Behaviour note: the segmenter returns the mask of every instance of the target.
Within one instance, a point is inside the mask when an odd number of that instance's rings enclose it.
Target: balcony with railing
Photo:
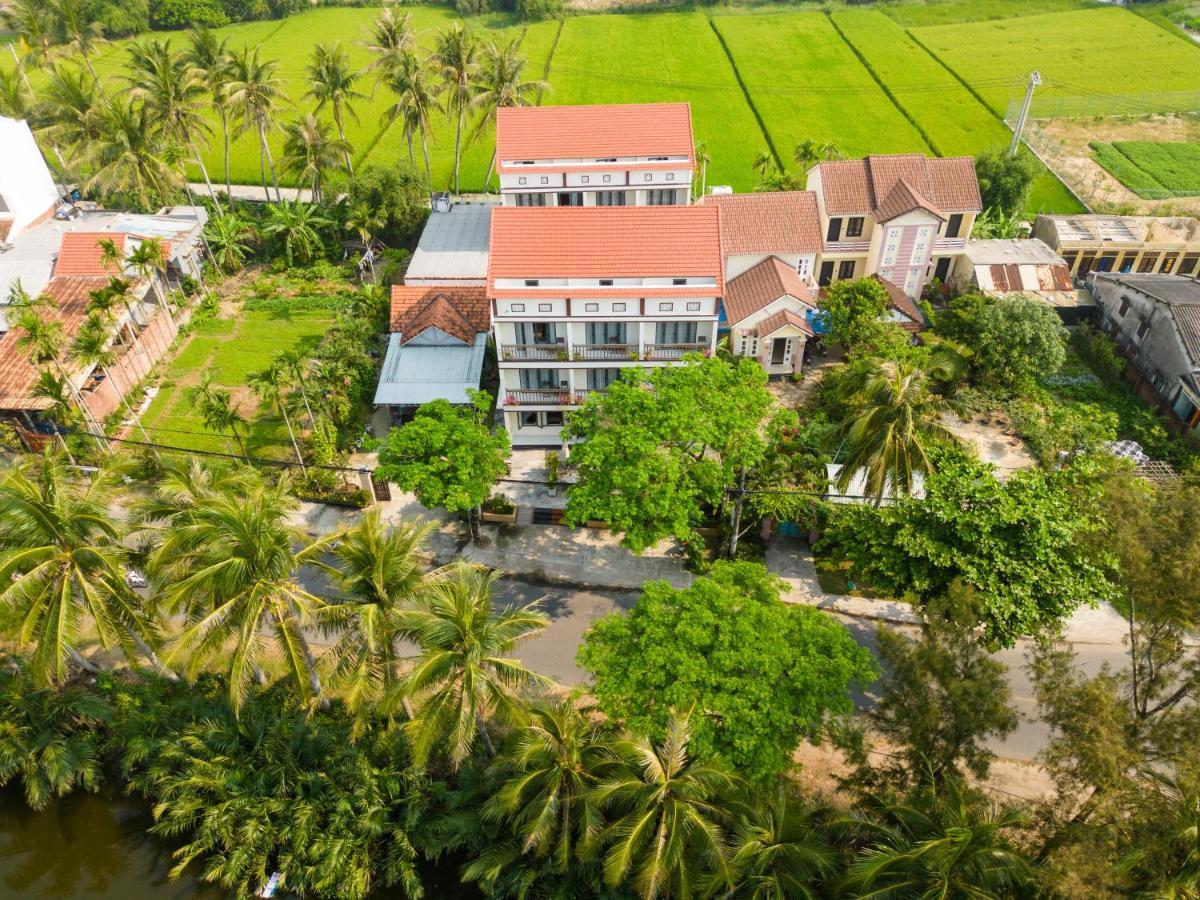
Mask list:
[[[686,354],[695,353],[701,353],[707,355],[710,349],[709,342],[672,343],[646,344],[643,358],[647,360],[681,360]]]
[[[604,344],[575,344],[572,349],[573,359],[579,361],[612,361],[635,360],[639,358],[638,344],[618,343],[606,343]]]
[[[568,351],[565,345],[560,343],[553,344],[501,344],[501,359],[507,361],[564,361],[568,359]]]
[[[868,252],[870,245],[870,240],[848,240],[828,241],[824,241],[824,252],[830,254],[864,254]]]
[[[504,397],[504,407],[556,406],[571,407],[581,405],[593,394],[602,393],[604,389],[527,389],[506,389]]]
[[[933,254],[941,254],[958,252],[962,252],[965,248],[966,240],[963,238],[947,238],[944,237],[935,239],[932,250]]]

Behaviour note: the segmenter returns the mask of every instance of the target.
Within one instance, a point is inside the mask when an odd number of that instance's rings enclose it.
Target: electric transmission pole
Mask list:
[[[1019,148],[1023,131],[1027,121],[1035,88],[1040,85],[1041,81],[1040,73],[1036,69],[1030,73],[1029,80],[1009,151],[1009,157],[1015,156]]]

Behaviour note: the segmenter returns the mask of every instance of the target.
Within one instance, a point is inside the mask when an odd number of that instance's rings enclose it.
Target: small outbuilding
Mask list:
[[[1067,263],[1049,245],[1038,239],[981,239],[969,241],[953,272],[952,281],[959,290],[979,292],[990,296],[1027,295],[1053,306],[1066,325],[1074,325],[1094,317],[1096,310],[1095,302],[1086,290],[1076,289]]]

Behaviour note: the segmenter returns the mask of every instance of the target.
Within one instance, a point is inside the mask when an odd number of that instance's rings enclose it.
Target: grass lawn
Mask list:
[[[689,12],[571,17],[566,20],[551,67],[550,78],[553,89],[543,102],[556,104],[691,101],[695,138],[704,141],[712,161],[708,175],[708,184],[728,184],[739,190],[750,190],[758,179],[751,167],[755,158],[767,144],[738,84],[734,71],[704,13]]]
[[[249,455],[283,459],[294,456],[285,423],[274,410],[261,409],[257,398],[245,387],[248,374],[265,368],[277,352],[292,349],[311,350],[333,323],[333,312],[324,309],[298,312],[240,310],[234,318],[217,318],[199,324],[164,372],[159,391],[143,417],[143,425],[154,440],[166,445],[204,451],[237,452],[236,444],[228,437],[210,432],[195,413],[187,396],[188,388],[198,383],[203,372],[210,372],[213,385],[230,390],[240,413],[250,424],[246,445]]]
[[[1200,144],[1178,142],[1120,141],[1109,146],[1131,164],[1137,172],[1146,174],[1140,185],[1152,189],[1156,187],[1170,195],[1194,195],[1200,193]],[[1137,184],[1131,184],[1116,172],[1111,172],[1129,187],[1136,189]],[[1108,169],[1108,163],[1098,157],[1098,161]]]
[[[736,61],[743,80],[786,168],[797,170],[792,154],[796,145],[806,139],[835,142],[847,156],[886,152],[929,152],[929,147],[915,128],[892,103],[822,12],[720,16],[712,19]]]
[[[1111,143],[1093,140],[1090,145],[1096,161],[1116,179],[1139,196],[1145,198],[1157,198],[1169,194],[1162,184],[1135,163],[1132,159]]]
[[[997,114],[1003,116],[1010,101],[1019,99],[1020,87],[1034,68],[1041,72],[1044,83],[1037,96],[1047,99],[1085,94],[1108,96],[1142,94],[1145,111],[1173,111],[1171,97],[1154,96],[1169,92],[1196,92],[1200,87],[1200,47],[1130,12],[1116,8],[1097,8],[975,23],[916,28],[913,35],[976,89]]]

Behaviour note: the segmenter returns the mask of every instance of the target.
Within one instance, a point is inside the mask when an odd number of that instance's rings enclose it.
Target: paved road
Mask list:
[[[233,197],[237,199],[262,202],[266,199],[262,187],[258,185],[246,185],[232,184],[231,188]],[[304,202],[310,202],[312,194],[311,190],[281,187],[280,194],[284,200],[293,201],[298,199]],[[209,190],[204,183],[189,183],[188,187],[194,194],[207,195]],[[223,196],[225,192],[225,184],[214,182],[213,190]],[[274,186],[270,185],[270,200],[274,201],[275,191]]]

